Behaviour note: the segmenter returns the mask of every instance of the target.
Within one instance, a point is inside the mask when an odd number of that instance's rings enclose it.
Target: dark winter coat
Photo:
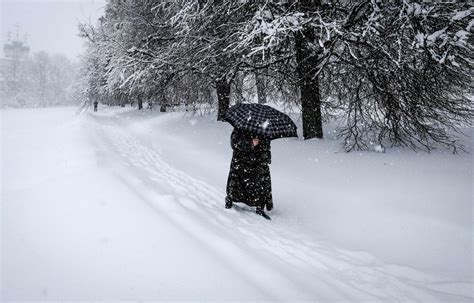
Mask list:
[[[233,150],[233,155],[230,168],[227,185],[227,197],[233,202],[242,202],[252,206],[259,206],[263,207],[268,204],[272,204],[271,181],[269,165],[271,162],[270,140],[260,139],[260,143],[255,148],[252,144],[252,134],[234,129],[231,136],[231,146]]]

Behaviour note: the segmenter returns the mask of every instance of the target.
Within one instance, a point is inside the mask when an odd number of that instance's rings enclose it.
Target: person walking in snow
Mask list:
[[[271,161],[270,141],[246,131],[234,129],[231,135],[231,146],[233,150],[233,154],[227,183],[225,203],[225,208],[231,208],[234,202],[242,202],[250,206],[256,206],[256,213],[263,216],[268,219],[270,218],[263,212],[265,206],[269,212],[273,207],[270,170],[269,165]]]

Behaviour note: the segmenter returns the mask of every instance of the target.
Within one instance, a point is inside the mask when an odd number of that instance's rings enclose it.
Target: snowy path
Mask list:
[[[105,246],[110,267],[100,264],[96,268],[99,277],[109,277],[111,284],[104,291],[91,285],[83,294],[72,284],[49,285],[49,294],[43,291],[42,296],[54,299],[96,299],[111,300],[124,299],[173,300],[247,300],[290,301],[303,300],[325,302],[472,302],[472,283],[445,281],[413,269],[384,263],[367,253],[340,249],[328,242],[307,235],[296,225],[277,218],[269,223],[251,212],[223,209],[224,191],[168,164],[159,153],[131,133],[120,119],[112,112],[107,115],[88,115],[77,118],[73,134],[81,132],[85,135],[83,144],[89,144],[98,167],[114,180],[109,185],[99,178],[89,181],[98,183],[104,197],[115,191],[117,201],[107,202],[107,209],[93,215],[96,206],[79,211],[79,215],[90,215],[93,220],[115,220],[109,232],[123,222],[124,226],[112,237],[102,238],[100,245]],[[22,266],[17,264],[4,272],[5,287],[11,287],[6,293],[6,299],[37,299],[39,294],[28,292],[28,286],[19,287],[20,279],[8,277]],[[11,230],[16,210],[7,204],[14,201],[7,187],[5,206],[6,223],[4,229],[6,244],[17,241]],[[7,249],[2,260],[11,261],[14,252]],[[125,275],[103,271],[114,270],[124,266]],[[76,251],[65,251],[72,257],[79,257],[84,253]],[[135,257],[124,257],[122,249],[136,253]],[[55,228],[62,226],[67,229],[68,220],[61,220]],[[52,276],[43,283],[54,283],[56,276]],[[60,135],[70,135],[71,131],[67,129]],[[67,242],[67,234],[58,234]],[[71,212],[79,206],[70,204]],[[13,248],[22,249],[19,241]],[[126,268],[139,264],[136,270]],[[81,224],[79,219],[68,224]],[[136,249],[130,250],[129,245],[137,245]],[[138,288],[127,288],[131,283]],[[70,277],[73,282],[77,272]],[[132,225],[143,225],[143,229]],[[147,267],[151,273],[143,272]]]
[[[174,168],[163,161],[157,153],[139,142],[123,131],[113,121],[104,127],[103,121],[97,121],[97,127],[102,133],[99,142],[105,142],[104,150],[114,150],[116,154],[120,155],[118,160],[126,164],[129,176],[139,177],[134,180],[121,178],[125,184],[142,195],[143,201],[149,204],[159,213],[166,216],[170,223],[181,227],[183,231],[196,238],[230,268],[260,289],[272,299],[302,299],[349,300],[356,298],[363,301],[371,300],[416,301],[433,301],[435,293],[431,293],[424,288],[440,288],[428,276],[401,268],[395,269],[396,274],[390,271],[391,266],[385,266],[364,253],[354,253],[340,250],[325,243],[316,243],[306,238],[292,227],[279,225],[277,221],[267,222],[249,212],[223,210],[222,203],[225,193]]]

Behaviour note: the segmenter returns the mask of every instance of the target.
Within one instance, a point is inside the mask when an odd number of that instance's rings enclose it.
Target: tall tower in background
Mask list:
[[[19,92],[20,88],[21,72],[22,62],[27,59],[31,48],[27,44],[27,36],[25,33],[22,39],[20,36],[20,27],[17,23],[15,26],[15,34],[13,38],[11,38],[11,32],[8,33],[8,41],[3,45],[4,57],[0,58],[0,94],[2,101],[2,103],[7,102]]]
[[[11,33],[8,34],[8,40],[3,47],[4,51],[5,58],[9,59],[13,59],[22,60],[26,59],[29,53],[30,49],[27,43],[27,36],[25,33],[22,40],[20,36],[19,24],[15,25],[16,31],[14,39],[10,39]]]

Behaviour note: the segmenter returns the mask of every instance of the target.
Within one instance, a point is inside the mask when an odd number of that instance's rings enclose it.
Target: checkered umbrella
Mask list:
[[[254,103],[250,104],[245,104],[241,103],[233,106],[228,109],[225,115],[224,120],[230,123],[234,128],[247,131],[265,138],[271,140],[286,137],[297,137],[296,126],[289,116],[267,105]]]

